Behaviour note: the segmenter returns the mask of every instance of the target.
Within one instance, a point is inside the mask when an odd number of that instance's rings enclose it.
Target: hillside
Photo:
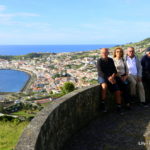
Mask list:
[[[147,38],[139,42],[132,43],[132,42],[127,44],[121,45],[117,45],[114,47],[110,49],[114,49],[116,47],[122,47],[123,49],[127,49],[126,48],[131,46],[134,47],[136,52],[140,54],[143,54],[144,53],[146,48],[150,46],[150,38]]]

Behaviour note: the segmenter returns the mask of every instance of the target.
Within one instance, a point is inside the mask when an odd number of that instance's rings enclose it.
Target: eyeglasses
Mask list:
[[[116,53],[122,53],[122,51],[116,51]]]

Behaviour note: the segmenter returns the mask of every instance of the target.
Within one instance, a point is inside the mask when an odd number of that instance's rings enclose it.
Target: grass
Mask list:
[[[52,101],[46,103],[42,103],[41,106],[44,107],[48,106],[51,102]]]
[[[27,113],[30,111],[26,111],[22,110],[17,112],[12,113],[12,115],[22,116],[27,117],[32,117],[33,116],[34,117],[38,111],[32,111],[31,113]],[[33,112],[33,113],[32,114],[32,112]]]
[[[13,150],[15,147],[22,133],[24,128],[27,126],[28,122],[14,123],[16,122],[12,123],[14,122],[8,122],[10,121],[6,122],[0,121],[0,150]]]

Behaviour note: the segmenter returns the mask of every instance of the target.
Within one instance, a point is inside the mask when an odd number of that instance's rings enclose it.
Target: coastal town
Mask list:
[[[29,81],[28,81],[20,92],[18,90],[18,93],[22,93],[26,94],[30,93],[30,96],[24,98],[24,100],[28,100],[33,99],[40,100],[41,98],[41,91],[43,96],[49,97],[53,99],[49,94],[57,94],[61,93],[61,88],[64,84],[66,82],[70,82],[74,84],[75,88],[76,89],[92,85],[97,83],[97,70],[96,66],[97,58],[99,58],[100,54],[100,49],[95,50],[76,52],[54,53],[41,53],[43,52],[35,53],[31,53],[32,57],[26,57],[26,55],[21,56],[16,58],[7,59],[3,58],[0,58],[0,69],[9,69],[18,70],[26,72],[30,75],[30,77]],[[150,39],[149,38],[137,43],[130,43],[125,45],[121,45],[125,50],[127,46],[134,46],[138,55],[142,54],[144,50],[149,44]],[[0,99],[4,101],[8,100],[8,99],[12,99],[14,100],[16,99],[12,96],[16,94],[13,93],[10,98],[10,95],[1,96]],[[112,56],[113,48],[111,48],[110,51],[110,57]]]
[[[70,82],[74,84],[75,88],[76,89],[88,86],[97,83],[97,74],[96,63],[97,59],[99,56],[99,50],[94,50],[92,51],[79,52],[61,53],[39,53],[41,57],[37,57],[29,58],[21,57],[18,59],[13,59],[9,60],[5,59],[0,59],[0,69],[9,69],[18,70],[26,72],[30,75],[30,78],[23,90],[17,93],[13,93],[1,95],[0,99],[5,102],[7,101],[20,102],[20,101],[24,102],[28,100],[27,102],[35,100],[39,103],[45,103],[50,101],[54,99],[56,99],[48,95],[53,94],[57,94],[61,93],[61,88],[64,84],[66,82]],[[26,94],[27,96],[22,96],[18,98],[19,93],[24,93],[24,95]],[[45,100],[44,97],[48,97]]]
[[[88,52],[87,56],[84,56],[84,52],[78,53],[80,52],[76,53],[65,53],[51,54],[47,53],[47,55],[40,58],[36,57],[32,59],[26,59],[26,61],[23,57],[21,60],[8,60],[0,59],[0,69],[12,69],[24,71],[35,75],[37,79],[34,79],[34,83],[29,87],[28,88],[34,92],[39,92],[44,91],[48,93],[52,92],[56,93],[60,92],[60,88],[64,83],[68,81],[73,82],[76,88],[82,88],[82,87],[91,85],[93,80],[97,80],[97,73],[95,63],[96,65],[96,57],[100,55],[99,54],[98,52],[92,53],[94,52]]]

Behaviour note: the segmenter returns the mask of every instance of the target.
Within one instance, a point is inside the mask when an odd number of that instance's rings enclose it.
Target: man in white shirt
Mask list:
[[[129,74],[136,76],[137,76],[137,70],[136,63],[136,59],[134,56],[133,58],[128,55],[127,58],[127,65],[129,69]],[[133,54],[133,52],[127,51],[131,54]]]
[[[128,47],[127,51],[127,55],[125,59],[126,61],[129,72],[129,76],[128,79],[130,83],[131,95],[132,97],[136,97],[136,90],[138,91],[141,104],[144,104],[142,105],[146,106],[145,99],[145,92],[142,81],[142,69],[141,64],[139,60],[135,55],[135,51],[133,47]]]

